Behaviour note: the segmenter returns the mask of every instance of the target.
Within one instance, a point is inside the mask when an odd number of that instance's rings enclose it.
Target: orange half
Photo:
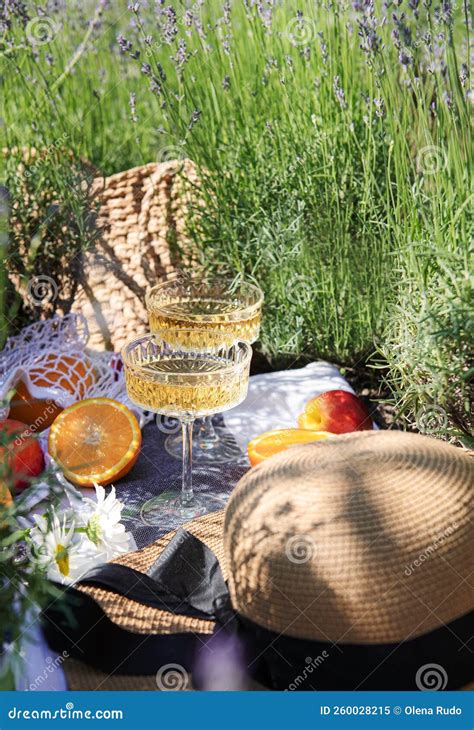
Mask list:
[[[254,466],[260,463],[269,457],[296,444],[302,444],[333,437],[329,432],[293,428],[295,429],[282,429],[263,433],[248,444],[248,454],[251,465]]]
[[[49,452],[68,480],[81,486],[92,486],[94,481],[101,485],[106,485],[126,475],[133,466],[139,454],[141,443],[141,431],[136,417],[126,406],[114,400],[106,398],[91,398],[76,403],[63,410],[53,423],[50,430],[48,444]]]

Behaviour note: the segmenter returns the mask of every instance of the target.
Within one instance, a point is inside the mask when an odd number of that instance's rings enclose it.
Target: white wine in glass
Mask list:
[[[183,468],[180,494],[165,494],[150,500],[143,505],[141,515],[144,523],[171,528],[182,522],[223,507],[224,501],[211,494],[194,494],[192,484],[192,431],[194,419],[232,408],[242,402],[247,395],[250,363],[252,351],[248,343],[236,340],[231,344],[223,343],[221,335],[208,336],[207,346],[193,349],[180,345],[177,330],[168,330],[162,334],[147,334],[127,343],[122,351],[127,392],[130,399],[143,409],[180,419],[182,426],[182,448]],[[198,338],[204,337],[206,331],[192,330]],[[189,335],[190,331],[179,330],[183,334]]]
[[[196,280],[189,278],[176,278],[155,286],[147,292],[146,303],[151,331],[161,333],[173,328],[182,346],[189,348],[206,346],[209,339],[219,335],[229,345],[237,339],[251,343],[257,340],[260,329],[263,294],[259,287],[248,282],[236,282],[227,278]],[[241,451],[230,436],[222,429],[222,437],[218,435],[210,417],[204,419],[194,451],[194,458],[197,463],[221,463],[234,460],[242,456]],[[165,443],[167,451],[178,459],[181,452],[180,436],[168,436]]]

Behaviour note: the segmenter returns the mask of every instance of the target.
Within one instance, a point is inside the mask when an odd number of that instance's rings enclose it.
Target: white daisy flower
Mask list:
[[[75,531],[75,521],[70,519],[68,527],[66,514],[63,518],[62,525],[56,514],[53,511],[50,522],[43,516],[34,515],[36,526],[31,529],[29,535],[34,547],[34,558],[38,564],[45,568],[49,579],[65,584],[74,583],[92,567],[101,561],[97,550],[93,551],[93,546],[84,546],[83,538],[74,543]]]
[[[95,483],[97,502],[88,498],[83,499],[83,508],[78,516],[84,527],[84,533],[97,549],[103,553],[105,560],[110,560],[116,556],[127,552],[131,549],[130,534],[126,532],[125,527],[120,521],[124,504],[116,498],[115,486],[107,496],[104,488]]]

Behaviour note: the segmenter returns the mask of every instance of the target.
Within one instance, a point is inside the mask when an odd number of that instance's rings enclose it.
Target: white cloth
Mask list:
[[[224,415],[226,425],[232,433],[241,449],[245,452],[249,441],[265,431],[282,428],[297,427],[297,416],[304,411],[305,405],[312,397],[329,390],[339,389],[354,392],[335,365],[324,362],[314,362],[302,368],[258,375],[251,377],[247,397],[244,402]],[[49,649],[39,630],[34,628],[34,639],[25,642],[23,648],[27,655],[26,674],[17,685],[18,689],[58,690],[67,689],[64,674],[56,655]],[[44,670],[54,662],[55,670],[50,672]]]
[[[352,388],[340,373],[337,367],[328,362],[313,362],[302,368],[257,375],[250,378],[248,395],[243,403],[224,414],[225,423],[233,435],[241,449],[245,451],[250,440],[267,431],[278,429],[298,427],[297,416],[305,411],[305,406],[310,399],[326,391],[339,389],[354,393]]]

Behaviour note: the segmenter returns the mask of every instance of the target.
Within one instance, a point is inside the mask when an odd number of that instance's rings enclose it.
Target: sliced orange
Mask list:
[[[266,432],[257,437],[248,444],[248,454],[251,465],[255,466],[274,454],[286,449],[295,444],[302,444],[331,437],[333,435],[327,432],[304,429],[289,428]]]
[[[29,379],[34,386],[45,388],[60,387],[67,392],[74,394],[78,385],[79,397],[84,397],[85,393],[95,380],[95,375],[90,360],[85,355],[48,353],[37,358],[28,372]],[[37,432],[48,428],[62,410],[53,400],[39,399],[32,396],[25,381],[20,380],[10,401],[9,417],[27,424]]]
[[[63,410],[51,425],[48,443],[49,453],[70,481],[81,486],[92,486],[94,481],[104,486],[126,475],[133,466],[139,454],[141,443],[141,431],[136,417],[125,405],[108,398],[93,398],[80,401]]]

